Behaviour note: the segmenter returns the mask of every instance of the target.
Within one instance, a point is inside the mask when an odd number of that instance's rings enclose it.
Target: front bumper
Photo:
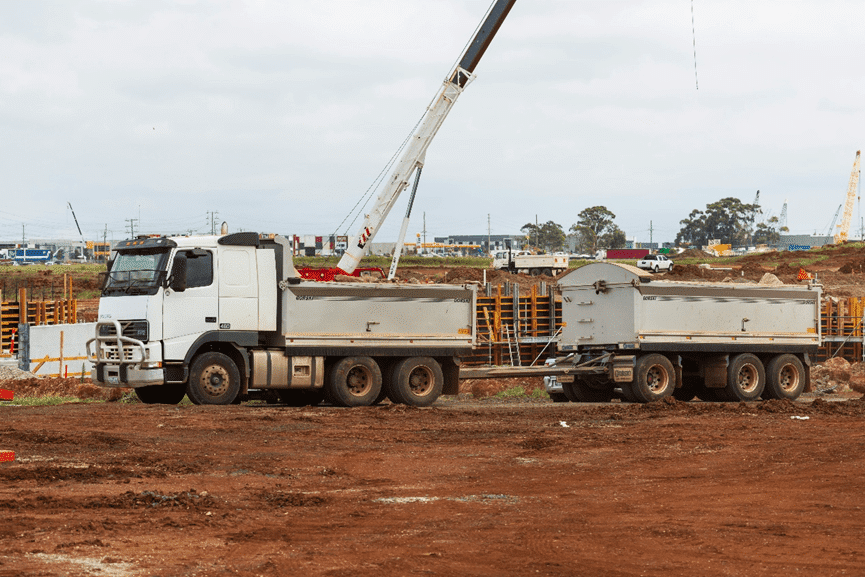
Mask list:
[[[93,367],[91,377],[94,384],[103,387],[138,387],[165,384],[165,374],[160,360],[151,358],[151,350],[145,343],[139,340],[123,336],[119,321],[99,321],[96,326],[96,337],[87,341],[86,346],[87,357]],[[112,335],[100,336],[100,326],[113,325],[116,332]]]

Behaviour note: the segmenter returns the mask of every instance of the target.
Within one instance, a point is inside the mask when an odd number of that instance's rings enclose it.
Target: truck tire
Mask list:
[[[288,406],[295,407],[316,406],[320,404],[324,397],[324,393],[322,389],[315,389],[287,390],[278,390],[278,394],[280,402]]]
[[[719,400],[734,401],[752,401],[758,399],[764,390],[766,378],[763,364],[754,354],[744,353],[735,356],[730,362],[727,371],[727,384],[725,388],[715,390]]]
[[[553,276],[552,270],[550,268],[546,268],[543,270],[543,274],[547,276]]]
[[[186,392],[193,404],[206,405],[225,405],[232,404],[239,392],[241,387],[239,370],[234,363],[227,355],[216,352],[207,352],[196,357],[190,368],[190,374]]]
[[[534,277],[539,276],[541,273],[540,269],[536,268],[532,268],[531,270],[530,268],[530,275]]]
[[[595,387],[585,380],[575,378],[573,382],[562,384],[564,394],[573,402],[586,402],[605,403],[611,401],[613,394],[612,388],[605,388]]]
[[[334,405],[344,407],[367,406],[371,405],[381,392],[382,376],[378,364],[370,357],[357,356],[342,358],[332,366],[327,377],[325,387],[325,398]]]
[[[166,384],[168,385],[157,385],[135,388],[134,391],[137,397],[142,403],[149,404],[168,404],[175,405],[179,403],[186,394],[185,386],[181,385]]]
[[[392,402],[413,406],[424,407],[432,405],[441,394],[444,380],[442,368],[435,359],[428,357],[412,357],[401,360],[394,366],[388,395]]]
[[[634,380],[630,385],[631,393],[637,402],[646,403],[660,400],[673,394],[675,388],[674,371],[672,364],[666,357],[660,354],[654,353],[642,356],[637,359],[634,373]]]
[[[802,363],[794,354],[784,354],[772,358],[766,368],[766,383],[763,393],[763,398],[770,399],[785,399],[794,400],[798,398],[805,388],[805,369]]]

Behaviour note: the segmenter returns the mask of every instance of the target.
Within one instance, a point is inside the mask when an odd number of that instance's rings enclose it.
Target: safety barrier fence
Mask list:
[[[19,288],[17,301],[0,301],[0,357],[8,357],[13,355],[19,324],[42,325],[72,324],[76,323],[77,315],[77,299],[69,299],[48,301],[44,300],[29,300],[26,289]]]

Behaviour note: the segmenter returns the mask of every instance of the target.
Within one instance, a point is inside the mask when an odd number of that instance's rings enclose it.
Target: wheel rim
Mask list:
[[[205,369],[202,373],[200,380],[203,389],[208,395],[215,396],[219,396],[227,392],[230,382],[228,371],[223,367],[219,365],[211,365]]]
[[[663,391],[668,387],[669,381],[669,375],[665,368],[658,364],[659,365],[654,365],[649,368],[646,375],[646,382],[648,387],[652,393],[658,393]]]
[[[366,367],[360,366],[354,366],[348,373],[346,381],[346,387],[349,393],[354,396],[364,396],[372,389],[372,374]]]
[[[780,388],[785,391],[792,391],[796,389],[799,383],[799,372],[793,364],[786,364],[780,369],[778,383]]]
[[[424,396],[429,394],[434,388],[434,377],[431,370],[427,367],[417,367],[410,373],[409,380],[409,387],[413,395],[418,396]]]
[[[751,364],[745,364],[739,371],[737,377],[738,388],[742,391],[748,393],[755,391],[759,384],[759,378],[757,370],[755,366]]]

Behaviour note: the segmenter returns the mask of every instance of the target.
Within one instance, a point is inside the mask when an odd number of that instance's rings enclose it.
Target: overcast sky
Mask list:
[[[0,239],[41,238],[78,237],[67,203],[71,202],[86,238],[126,239],[129,219],[136,219],[136,233],[209,232],[208,211],[235,230],[322,235],[347,232],[343,221],[420,118],[488,8],[490,0],[142,1],[0,1]],[[788,198],[788,225],[793,233],[824,233],[845,196],[856,151],[862,146],[865,125],[864,2],[694,0],[698,83],[696,87],[691,4],[688,0],[519,0],[475,71],[478,76],[462,95],[429,149],[408,234],[421,232],[425,212],[427,236],[488,233],[514,233],[528,222],[553,220],[568,230],[584,207],[606,205],[629,238],[660,241],[672,241],[690,211],[730,195],[750,204],[759,188],[764,214],[778,216]],[[408,194],[403,195],[376,241],[396,240]]]

